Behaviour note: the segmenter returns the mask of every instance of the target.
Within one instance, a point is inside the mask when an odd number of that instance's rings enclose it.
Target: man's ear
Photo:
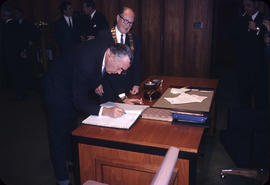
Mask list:
[[[114,55],[110,50],[109,48],[108,53],[110,57],[114,57]]]

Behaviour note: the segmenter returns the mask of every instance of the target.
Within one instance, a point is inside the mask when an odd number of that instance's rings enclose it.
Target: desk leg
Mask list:
[[[196,169],[197,171],[197,158],[193,158],[195,159],[190,159],[189,162],[189,185],[195,185],[196,183],[197,173]]]
[[[74,159],[74,177],[75,185],[81,185],[80,176],[80,171],[79,158],[79,154],[78,143],[74,138],[73,143]]]

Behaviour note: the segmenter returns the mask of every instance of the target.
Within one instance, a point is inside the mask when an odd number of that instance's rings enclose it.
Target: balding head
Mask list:
[[[127,7],[122,7],[119,12],[116,18],[117,22],[117,27],[120,32],[124,34],[128,33],[130,30],[133,24],[135,18],[135,14],[133,10]]]

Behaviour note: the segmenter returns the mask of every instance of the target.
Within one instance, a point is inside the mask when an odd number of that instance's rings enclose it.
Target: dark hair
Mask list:
[[[120,44],[118,43],[110,47],[110,52],[119,57],[124,56],[128,56],[130,60],[131,64],[132,63],[133,57],[133,53],[130,48],[130,47],[124,44]]]
[[[67,6],[71,6],[72,4],[72,3],[68,1],[64,1],[60,4],[59,8],[62,14],[64,13],[64,12],[67,8]]]
[[[84,0],[84,4],[85,3],[87,7],[91,7],[91,8],[95,9],[95,2],[92,0]]]

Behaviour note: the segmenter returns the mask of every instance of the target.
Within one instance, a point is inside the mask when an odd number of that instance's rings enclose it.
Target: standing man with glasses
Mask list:
[[[71,49],[80,42],[79,22],[73,15],[72,17],[73,11],[72,4],[67,1],[63,1],[59,7],[59,8],[63,16],[58,20],[56,22],[54,28],[55,35],[55,39],[59,46],[62,54],[63,51],[64,52],[68,51]]]
[[[141,67],[142,69],[141,62],[141,46],[139,38],[134,34],[130,32],[135,19],[135,14],[133,10],[127,7],[122,7],[118,13],[116,17],[116,25],[112,28],[111,28],[110,32],[103,32],[98,35],[98,37],[102,37],[103,39],[107,39],[111,42],[116,44],[117,43],[121,43],[129,45],[134,54],[134,59],[131,67],[126,71],[121,74],[123,75],[106,75],[102,84],[99,85],[96,90],[96,93],[101,96],[101,102],[105,102],[111,99],[117,99],[119,94],[123,93],[123,92],[132,94],[133,95],[139,93],[139,89],[141,80]]]

